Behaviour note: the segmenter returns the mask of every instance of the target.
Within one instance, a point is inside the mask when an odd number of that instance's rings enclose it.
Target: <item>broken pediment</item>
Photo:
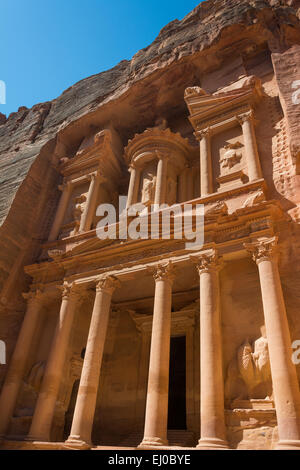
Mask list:
[[[201,87],[190,87],[186,89],[184,97],[190,113],[190,121],[195,129],[205,127],[209,125],[210,121],[214,122],[219,120],[223,121],[247,109],[253,108],[262,96],[263,93],[260,79],[254,76],[245,77],[229,86],[219,90],[213,94],[206,93]]]

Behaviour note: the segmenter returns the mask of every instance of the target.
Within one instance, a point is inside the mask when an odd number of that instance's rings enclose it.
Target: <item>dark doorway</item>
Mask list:
[[[168,429],[173,430],[186,430],[186,336],[182,337],[172,337],[170,345],[170,365],[169,388],[168,426]]]

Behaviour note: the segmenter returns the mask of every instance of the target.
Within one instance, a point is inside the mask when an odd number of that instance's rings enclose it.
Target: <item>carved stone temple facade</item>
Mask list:
[[[228,449],[300,449],[300,355],[294,347],[300,339],[300,20],[300,1],[234,1],[207,0],[182,20],[166,26],[152,45],[110,70],[76,84],[55,100],[0,118],[0,220],[0,339],[6,347],[6,364],[0,364],[0,448],[7,449],[167,448]],[[96,228],[104,214],[96,209],[102,204],[113,204],[117,215],[112,227],[120,236],[123,210],[119,197],[127,197],[127,210],[137,203],[166,205],[183,208],[184,204],[204,204],[204,245],[195,250],[186,247],[186,240],[171,233],[170,239],[98,239]]]

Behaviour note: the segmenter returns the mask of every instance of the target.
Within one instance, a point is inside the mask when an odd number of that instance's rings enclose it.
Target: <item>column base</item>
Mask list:
[[[226,440],[218,439],[210,438],[212,439],[206,438],[204,438],[199,440],[198,445],[197,444],[196,449],[203,450],[229,450],[229,446]]]
[[[277,444],[274,450],[300,450],[300,440],[280,440]]]
[[[75,438],[71,436],[65,441],[65,445],[67,446],[81,450],[87,450],[91,448],[92,447],[92,443],[89,443],[83,440]]]
[[[168,439],[164,440],[160,438],[155,438],[144,438],[140,445],[137,447],[140,449],[151,447],[155,447],[168,446]]]

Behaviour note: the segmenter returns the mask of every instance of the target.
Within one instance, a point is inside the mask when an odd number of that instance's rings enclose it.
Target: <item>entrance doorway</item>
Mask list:
[[[186,421],[186,336],[181,336],[179,337],[171,337],[170,348],[170,364],[169,387],[168,421],[168,430],[187,430]]]

